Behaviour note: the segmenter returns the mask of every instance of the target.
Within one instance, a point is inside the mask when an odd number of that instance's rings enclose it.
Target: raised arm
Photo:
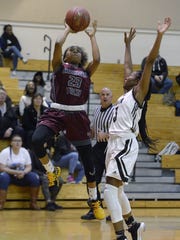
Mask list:
[[[162,38],[164,33],[167,31],[171,24],[171,18],[167,17],[168,18],[165,18],[163,23],[158,23],[157,31],[157,35],[153,46],[148,56],[147,56],[143,72],[140,80],[137,85],[137,86],[134,87],[134,91],[136,100],[141,104],[142,104],[148,92],[149,86],[153,63],[155,60],[159,52],[159,50]]]
[[[129,77],[133,71],[133,67],[131,53],[131,41],[135,38],[136,32],[135,28],[131,28],[128,35],[125,31],[124,36],[125,49],[124,64],[124,90],[125,92],[128,91],[137,84],[137,81],[134,80],[130,78]]]
[[[93,60],[89,63],[86,69],[89,72],[90,76],[95,72],[100,63],[100,56],[99,47],[98,47],[95,35],[97,28],[97,21],[94,21],[92,24],[93,28],[92,31],[87,31],[87,30],[85,31],[86,33],[89,37],[91,42],[92,52],[92,56]]]
[[[124,65],[124,76],[125,78],[130,75],[133,71],[132,59],[131,54],[131,41],[135,38],[136,32],[135,28],[131,28],[129,32],[129,36],[125,31],[124,34],[124,38],[125,48]]]
[[[55,43],[53,56],[52,63],[53,71],[56,71],[62,62],[62,47],[69,33],[72,32],[71,28],[66,24],[65,23],[65,28],[64,32],[62,36],[58,36],[58,37]]]

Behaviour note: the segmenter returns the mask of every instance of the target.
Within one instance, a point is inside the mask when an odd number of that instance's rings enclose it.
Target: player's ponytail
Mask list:
[[[148,131],[146,121],[147,104],[147,101],[145,101],[145,103],[143,107],[141,118],[139,122],[139,131],[142,142],[144,143],[147,148],[156,149],[156,144],[157,140],[151,139],[148,134]]]

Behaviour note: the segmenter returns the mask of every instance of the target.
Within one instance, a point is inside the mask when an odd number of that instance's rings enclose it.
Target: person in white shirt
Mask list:
[[[4,207],[4,203],[5,204],[8,187],[11,183],[12,184],[20,186],[30,186],[30,198],[31,196],[30,205],[30,209],[37,210],[41,209],[37,206],[37,200],[40,184],[39,176],[34,172],[30,171],[32,170],[31,159],[29,153],[26,149],[22,147],[22,140],[21,136],[16,134],[17,135],[13,135],[11,139],[10,146],[4,149],[0,152],[0,209],[1,211]]]
[[[21,97],[19,103],[19,115],[22,116],[23,116],[25,107],[29,106],[32,102],[32,98],[36,93],[37,91],[35,83],[33,81],[30,81],[26,84],[25,88],[24,93]],[[48,103],[46,101],[45,97],[43,97],[43,106],[44,106],[48,107]]]

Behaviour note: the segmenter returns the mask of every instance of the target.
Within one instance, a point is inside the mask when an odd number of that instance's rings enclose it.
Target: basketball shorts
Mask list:
[[[132,171],[134,166],[137,159],[139,146],[136,137],[130,139],[111,136],[108,141],[108,144],[106,158],[105,162],[106,166],[106,176],[115,178],[124,182],[128,182],[129,177]]]

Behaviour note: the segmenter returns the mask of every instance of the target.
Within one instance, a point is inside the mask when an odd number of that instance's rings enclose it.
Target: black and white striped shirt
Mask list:
[[[100,106],[97,107],[94,112],[94,117],[93,119],[91,128],[93,129],[95,134],[95,138],[97,139],[97,135],[98,131],[103,131],[105,133],[109,133],[109,128],[113,117],[114,105],[111,104],[108,108],[103,108]]]

